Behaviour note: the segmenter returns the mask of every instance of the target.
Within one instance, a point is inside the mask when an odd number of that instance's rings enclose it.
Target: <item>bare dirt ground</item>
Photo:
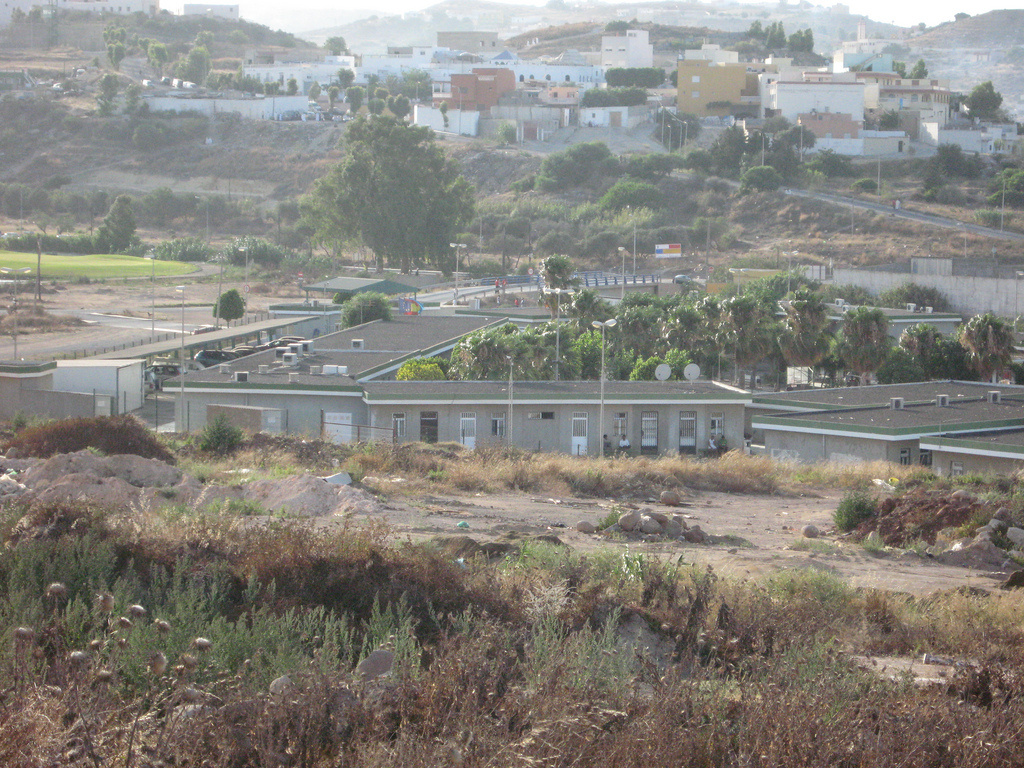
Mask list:
[[[919,595],[965,587],[992,590],[1007,574],[945,565],[908,551],[873,554],[856,543],[842,543],[835,538],[831,517],[841,495],[831,492],[809,492],[796,496],[754,496],[712,492],[690,492],[681,507],[669,507],[653,501],[639,506],[668,514],[683,513],[690,527],[697,525],[712,538],[708,545],[671,541],[649,541],[575,531],[577,521],[599,522],[612,510],[631,506],[611,501],[515,494],[441,494],[410,497],[400,491],[388,500],[384,519],[399,539],[419,541],[439,536],[466,535],[481,543],[491,541],[511,543],[538,536],[556,536],[563,544],[586,553],[609,548],[681,563],[712,566],[717,573],[737,578],[757,578],[787,569],[807,569],[830,573],[855,586],[890,590]],[[824,535],[816,540],[803,539],[800,532],[805,524],[815,525]],[[395,487],[386,481],[379,488]],[[463,521],[469,529],[457,527]]]

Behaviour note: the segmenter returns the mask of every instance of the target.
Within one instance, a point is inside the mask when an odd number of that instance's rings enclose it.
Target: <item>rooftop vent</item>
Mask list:
[[[313,341],[305,340],[300,343],[301,347],[301,352],[304,354],[308,354],[313,351]]]
[[[288,345],[288,351],[298,356],[302,353],[302,344],[298,343],[292,343]]]
[[[311,365],[309,368],[309,373],[313,375],[320,375],[322,371],[322,366],[315,366]]]
[[[916,312],[917,308],[917,307],[916,303],[907,303],[906,306],[906,310],[909,312]]]
[[[285,352],[282,356],[282,361],[284,365],[289,366],[295,366],[297,363],[298,357],[295,353],[291,352]]]
[[[351,339],[351,348],[355,350],[360,350],[364,349],[364,339]]]
[[[224,374],[230,374],[230,365],[225,363],[218,364],[218,369],[219,373]]]
[[[270,365],[258,365],[258,374],[269,374],[270,370]]]
[[[234,381],[238,383],[247,383],[249,378],[249,371],[235,371],[234,374]]]
[[[989,403],[997,404],[1001,402],[1001,392],[997,390],[987,392],[987,399]]]
[[[290,372],[288,375],[288,379],[289,383],[297,383],[299,379],[299,373],[295,372]]]
[[[936,398],[936,405],[939,407],[948,407],[949,403],[949,396],[946,394],[939,394]]]
[[[283,357],[286,353],[286,349],[282,347],[278,347],[274,349],[275,353],[275,359],[283,359]]]
[[[893,397],[890,401],[890,405],[891,409],[896,410],[902,410],[904,407],[904,397]]]
[[[925,308],[924,306],[924,311],[926,314],[930,314],[934,312],[934,308],[931,306],[926,306]]]
[[[841,307],[845,305],[845,300],[841,298],[836,298],[834,302],[836,306]]]
[[[338,365],[334,364],[326,364],[322,366],[322,373],[325,375],[336,375],[337,373]]]

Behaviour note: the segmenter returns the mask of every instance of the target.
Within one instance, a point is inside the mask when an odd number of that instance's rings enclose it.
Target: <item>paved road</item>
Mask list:
[[[1009,241],[1024,242],[1024,234],[985,227],[977,224],[961,222],[953,219],[906,209],[894,210],[891,206],[827,193],[796,189],[786,189],[784,194],[832,203],[836,205],[881,213],[933,226],[981,235]]]

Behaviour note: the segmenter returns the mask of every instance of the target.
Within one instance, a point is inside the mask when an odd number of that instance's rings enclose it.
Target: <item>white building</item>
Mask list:
[[[155,16],[160,10],[159,0],[54,0],[54,5],[58,11],[62,10],[126,15],[136,13],[144,13]],[[0,26],[5,26],[9,24],[15,9],[28,13],[35,7],[46,9],[51,7],[49,0],[0,0]]]
[[[682,59],[687,60],[704,60],[709,61],[715,64],[739,63],[739,53],[735,51],[723,50],[720,45],[714,44],[704,43],[700,50],[690,49],[684,50]]]
[[[601,65],[605,68],[640,68],[653,66],[653,46],[649,41],[649,33],[645,30],[628,30],[625,35],[603,36],[601,46]]]
[[[227,19],[236,21],[240,19],[240,9],[238,5],[209,4],[184,4],[182,14],[184,16],[201,16]]]
[[[414,125],[429,127],[437,132],[471,136],[479,136],[481,113],[475,110],[469,110],[449,109],[447,113],[447,125],[445,121],[445,117],[439,109],[427,104],[414,104],[413,109],[413,121]]]
[[[963,152],[989,155],[994,154],[1014,154],[1020,150],[1021,142],[1014,124],[995,124],[983,123],[975,125],[942,125],[938,122],[926,121],[921,124],[920,138],[922,142],[934,146],[949,144],[958,146]]]
[[[215,97],[196,93],[167,93],[158,95],[144,95],[143,99],[151,111],[173,112],[177,113],[194,112],[209,116],[220,114],[235,114],[247,119],[280,119],[285,113],[304,113],[308,108],[308,100],[305,95],[285,96],[262,96]]]
[[[310,86],[315,82],[325,89],[333,82],[337,82],[337,74],[340,69],[346,68],[356,72],[355,56],[338,56],[328,55],[323,61],[313,62],[282,62],[269,65],[244,66],[243,74],[256,78],[263,83],[278,83],[283,86],[293,77],[298,84],[300,92],[304,94],[308,92]]]
[[[782,116],[795,124],[800,114],[822,112],[846,113],[863,119],[865,87],[863,82],[840,82],[832,81],[816,82],[780,80],[767,84],[765,91],[767,101],[763,105],[766,115]]]
[[[589,127],[624,128],[629,129],[635,128],[649,118],[651,113],[650,108],[645,105],[626,107],[588,107],[579,109],[579,125]]]

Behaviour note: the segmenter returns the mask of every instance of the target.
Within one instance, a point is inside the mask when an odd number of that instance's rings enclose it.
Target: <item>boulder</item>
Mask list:
[[[681,496],[678,491],[669,489],[661,492],[659,499],[662,504],[668,506],[678,506],[682,501]]]
[[[1005,533],[1006,537],[1010,539],[1014,544],[1016,548],[1024,548],[1024,529],[1017,527],[1008,527]]]
[[[688,525],[685,516],[678,514],[674,514],[671,519],[679,524],[683,530],[687,530],[689,526]]]
[[[1012,522],[1012,513],[1010,509],[1006,507],[1001,507],[996,510],[992,518],[1008,523]]]
[[[802,527],[801,531],[801,535],[805,538],[814,539],[819,537],[820,533],[817,527],[812,524],[807,524]]]
[[[665,525],[669,520],[669,516],[665,514],[658,512],[652,511],[647,513],[647,516],[655,520],[662,525]]]
[[[373,651],[356,666],[356,673],[364,682],[368,682],[389,675],[392,669],[394,661],[394,652],[381,648]]]
[[[634,510],[635,511],[628,511],[620,515],[618,522],[619,527],[624,531],[629,532],[636,530],[641,522],[641,516],[639,512]]]
[[[286,697],[290,693],[294,687],[292,680],[289,676],[283,675],[273,680],[270,684],[268,689],[271,696],[274,700],[279,701]]]
[[[706,535],[699,526],[694,526],[683,533],[683,538],[690,543],[706,543],[707,539]]]
[[[969,491],[965,489],[958,489],[951,494],[951,499],[965,503],[970,503],[974,501],[974,495]]]
[[[653,535],[662,533],[663,527],[661,523],[649,516],[645,516],[641,519],[639,528],[642,533]]]
[[[937,555],[935,559],[942,564],[964,567],[983,568],[995,570],[1001,570],[1006,560],[1005,552],[994,545],[991,541],[975,539],[967,542],[962,541],[955,544],[948,550]]]
[[[680,537],[684,530],[683,526],[677,521],[671,518],[663,527],[663,532],[665,536],[675,539]]]
[[[591,534],[596,533],[597,527],[594,523],[587,521],[578,521],[575,527],[576,531],[586,534]]]
[[[1001,589],[1008,590],[1012,590],[1024,588],[1024,571],[1016,571],[1009,576],[1000,586]]]
[[[994,517],[987,523],[986,527],[993,532],[997,534],[1001,534],[1005,535],[1009,527],[1008,523],[1005,521]]]

